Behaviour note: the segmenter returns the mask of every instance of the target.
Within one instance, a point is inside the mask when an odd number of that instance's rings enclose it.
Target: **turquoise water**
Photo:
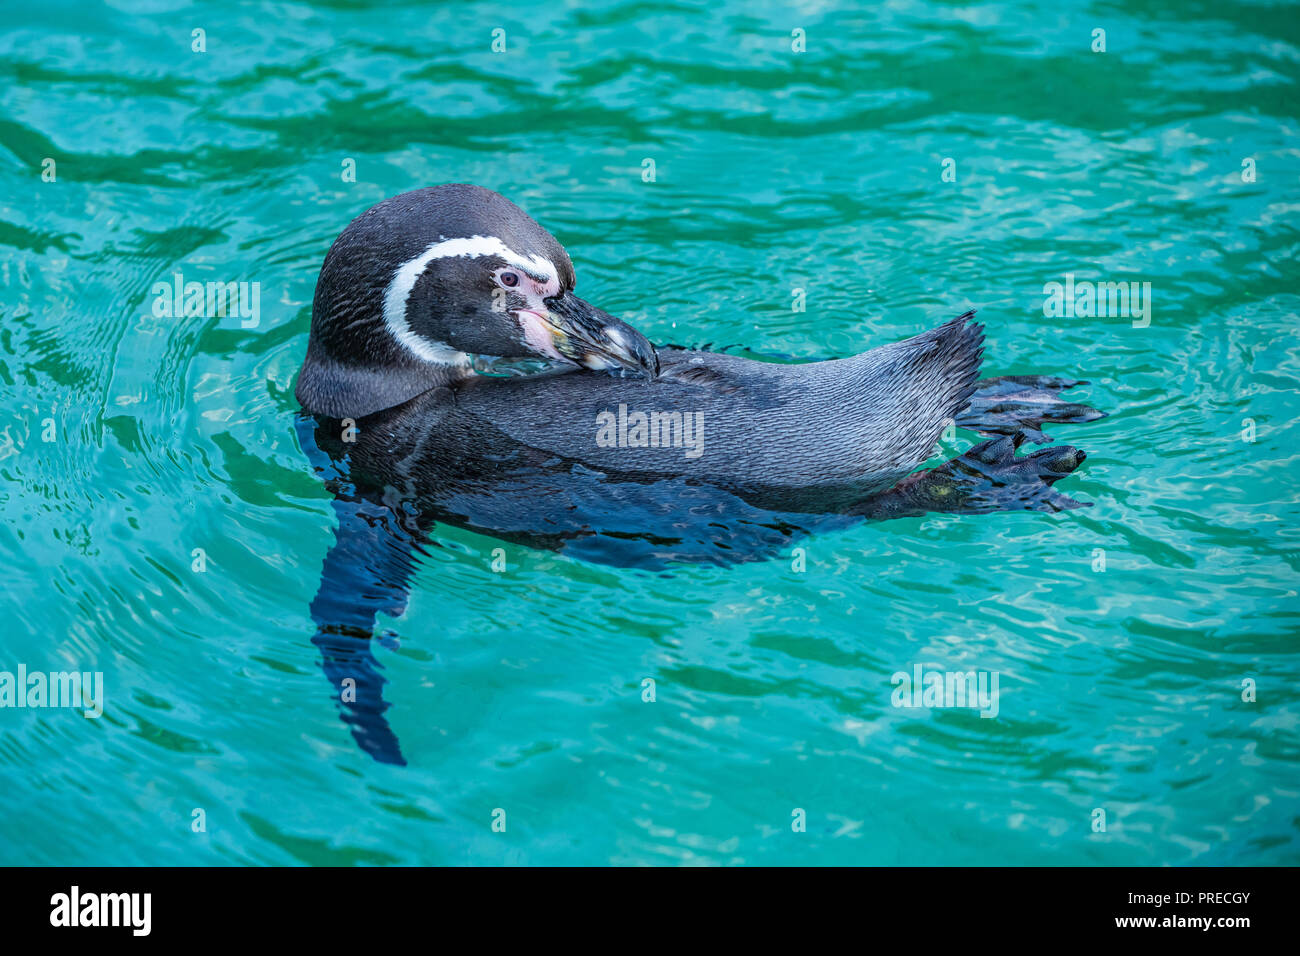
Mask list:
[[[360,5],[6,4],[0,41],[0,510],[5,579],[0,669],[102,671],[106,706],[99,720],[68,710],[0,709],[0,863],[121,864],[1231,864],[1300,862],[1300,684],[1296,490],[1300,19],[1294,6],[1204,3],[903,3],[872,11],[824,4],[397,5],[379,15]],[[516,200],[569,248],[584,296],[661,342],[731,347],[807,360],[853,354],[977,307],[987,328],[986,374],[1053,372],[1092,380],[1080,396],[1110,418],[1047,430],[1090,456],[1059,488],[1095,506],[1076,512],[920,517],[854,527],[803,541],[806,558],[655,573],[599,566],[441,526],[379,656],[407,767],[373,763],[347,734],[319,668],[308,612],[334,525],[329,498],[298,447],[292,387],[306,344],[315,274],[333,237],[369,204],[411,188],[448,181],[479,182]],[[914,667],[999,673],[999,715],[891,706],[891,675]],[[1045,317],[1043,286],[1065,279],[1151,282],[1149,326],[1122,317]],[[156,317],[154,285],[181,272],[186,281],[259,282],[258,325],[232,317]],[[499,546],[510,570],[489,570]]]

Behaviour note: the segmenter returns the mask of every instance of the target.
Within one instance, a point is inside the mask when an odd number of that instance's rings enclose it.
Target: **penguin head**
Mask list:
[[[560,243],[516,205],[495,192],[465,183],[416,190],[385,200],[366,211],[345,229],[328,252],[316,286],[308,351],[295,393],[306,411],[333,417],[358,417],[398,405],[427,390],[468,374],[473,357],[543,358],[576,368],[625,369],[652,377],[659,371],[654,349],[638,331],[573,295],[576,279],[572,263]]]

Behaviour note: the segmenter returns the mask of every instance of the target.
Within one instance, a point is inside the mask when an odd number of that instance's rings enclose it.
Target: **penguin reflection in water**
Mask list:
[[[1095,409],[1061,400],[1060,391],[1080,383],[1044,375],[979,379],[984,331],[970,312],[914,337],[843,359],[801,364],[762,362],[720,352],[654,347],[637,330],[576,296],[574,267],[560,243],[511,201],[472,185],[445,185],[407,193],[374,205],[346,228],[328,252],[316,287],[307,355],[297,384],[301,444],[334,495],[338,527],[312,608],[324,669],[342,701],[342,714],[362,748],[382,762],[404,762],[384,715],[383,682],[370,646],[377,613],[402,614],[415,558],[438,521],[594,562],[653,569],[684,563],[725,564],[776,557],[800,537],[871,520],[931,512],[972,513],[1019,509],[1055,511],[1081,506],[1051,487],[1083,462],[1084,452],[1064,445],[1017,456],[1021,442],[1045,443],[1044,422],[1086,422],[1102,416]],[[991,437],[937,468],[915,472],[953,424]]]

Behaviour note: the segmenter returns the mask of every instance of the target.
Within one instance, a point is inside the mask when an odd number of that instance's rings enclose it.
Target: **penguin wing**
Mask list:
[[[846,359],[796,365],[778,365],[721,353],[660,349],[661,375],[654,381],[584,373],[475,382],[457,392],[457,412],[477,419],[482,429],[497,429],[517,442],[608,472],[654,476],[686,476],[735,489],[842,490],[851,497],[884,489],[927,459],[943,430],[967,404],[977,379],[982,352],[982,329],[968,313],[920,335]]]

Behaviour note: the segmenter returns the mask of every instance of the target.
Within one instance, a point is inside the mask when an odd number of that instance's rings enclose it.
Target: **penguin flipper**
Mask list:
[[[317,630],[312,642],[321,653],[321,666],[341,707],[341,716],[362,749],[381,763],[406,764],[397,738],[383,714],[391,705],[383,699],[382,667],[372,652],[372,635],[378,613],[400,614],[405,607],[415,542],[385,506],[360,498],[338,497],[333,509],[338,519],[335,542],[324,559],[319,590],[309,609]]]
[[[315,419],[304,415],[296,423],[300,444],[314,467],[334,496],[332,510],[336,518],[335,540],[324,558],[318,590],[309,608],[316,630],[311,642],[319,649],[321,666],[331,686],[343,720],[362,749],[379,762],[406,765],[398,740],[384,715],[390,704],[383,700],[382,667],[372,652],[372,637],[378,613],[398,616],[405,610],[415,554],[420,548],[415,531],[383,501],[357,493],[336,461],[323,449],[317,439]]]

